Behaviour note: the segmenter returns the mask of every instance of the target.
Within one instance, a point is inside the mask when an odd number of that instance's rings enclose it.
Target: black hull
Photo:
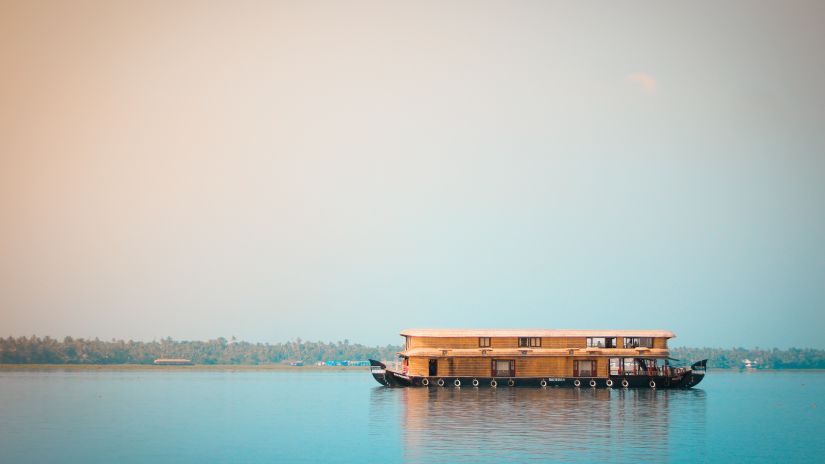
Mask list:
[[[581,378],[569,377],[512,377],[423,377],[409,376],[387,369],[382,363],[371,360],[373,378],[381,384],[388,387],[471,387],[488,388],[517,387],[546,388],[556,387],[579,388],[654,388],[658,389],[691,388],[699,384],[704,377],[705,360],[693,365],[691,370],[687,370],[677,376],[646,376],[642,375]]]
[[[378,361],[370,359],[370,366],[371,374],[378,383],[388,387],[403,387],[416,386],[412,378],[388,369],[384,364]],[[423,386],[419,378],[418,386]]]

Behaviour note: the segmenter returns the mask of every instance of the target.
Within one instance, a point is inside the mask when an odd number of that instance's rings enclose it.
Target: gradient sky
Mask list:
[[[677,332],[676,345],[825,347],[825,4],[819,1],[641,2],[392,2],[18,1],[0,0],[0,335],[203,339],[233,335],[251,341],[348,339],[366,343],[399,343],[398,330],[408,327],[662,328]]]

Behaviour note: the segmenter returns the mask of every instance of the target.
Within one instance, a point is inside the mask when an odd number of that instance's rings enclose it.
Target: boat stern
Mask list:
[[[692,364],[689,373],[685,377],[683,386],[686,388],[690,388],[700,383],[704,378],[706,371],[707,359],[705,359]]]

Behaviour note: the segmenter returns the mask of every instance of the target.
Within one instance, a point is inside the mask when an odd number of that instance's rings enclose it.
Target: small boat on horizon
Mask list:
[[[558,330],[536,329],[410,329],[400,332],[405,339],[405,349],[398,353],[402,367],[393,370],[378,360],[370,360],[371,372],[376,381],[388,387],[437,386],[531,387],[690,388],[698,384],[705,376],[707,359],[696,362],[689,367],[682,367],[672,364],[666,341],[676,336],[671,332],[660,330]]]
[[[748,359],[744,359],[743,361],[744,369],[747,370],[755,370],[759,368],[759,365],[758,361],[753,361]]]
[[[188,365],[192,365],[194,364],[191,359],[177,358],[158,358],[153,361],[153,365],[175,366]]]

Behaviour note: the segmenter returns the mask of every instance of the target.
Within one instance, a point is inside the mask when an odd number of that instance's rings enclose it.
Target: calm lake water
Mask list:
[[[691,390],[551,389],[464,388],[386,389],[376,384],[367,371],[296,371],[0,371],[0,463],[84,462],[155,463],[250,462],[522,462],[595,461],[626,462],[789,461],[820,462],[825,454],[825,372],[710,372],[699,388]]]

